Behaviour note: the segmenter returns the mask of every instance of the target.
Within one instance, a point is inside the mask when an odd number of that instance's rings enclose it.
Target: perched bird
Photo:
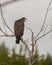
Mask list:
[[[25,20],[28,20],[24,17],[23,17],[20,19],[15,21],[14,26],[14,33],[16,37],[16,44],[19,44],[21,38],[24,32],[24,24]]]

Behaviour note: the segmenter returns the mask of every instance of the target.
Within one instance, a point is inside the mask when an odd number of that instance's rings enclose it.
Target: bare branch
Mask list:
[[[2,6],[2,7],[15,2],[20,0],[12,0],[7,2],[6,2],[0,5]]]
[[[42,38],[48,34],[52,31],[52,29],[50,30],[46,33],[36,39],[36,41]]]
[[[34,34],[31,28],[28,28],[26,25],[26,28],[30,30],[33,35],[33,42],[34,40]]]
[[[34,49],[35,45],[34,47],[35,44],[33,40],[34,40],[34,33],[32,31],[32,38],[31,36],[32,40],[32,55],[31,59],[33,62],[33,57]]]
[[[50,5],[51,5],[52,1],[52,0],[51,0],[48,6],[45,16],[43,23],[43,24],[40,30],[36,36],[35,39],[37,38],[44,29],[45,24],[47,17]]]
[[[21,40],[23,43],[27,48],[30,54],[31,54],[31,52],[29,48],[28,47],[28,46],[22,38],[21,39]],[[15,35],[12,35],[6,34],[4,35],[0,35],[0,37],[5,37],[3,36],[10,37],[15,37]]]
[[[33,42],[34,38],[34,35],[32,31],[32,55],[34,51],[34,40]]]
[[[49,25],[47,25],[44,30],[43,33],[44,34],[48,26]]]
[[[9,37],[15,37],[15,35],[12,35],[6,34],[4,35],[0,35],[0,37],[6,37],[4,36]]]
[[[28,47],[28,46],[23,39],[22,37],[21,39],[22,43],[26,46],[30,54],[31,54],[31,52],[29,48]]]
[[[32,32],[33,32],[31,28],[28,28],[26,25],[26,28],[30,30]]]
[[[43,57],[45,56],[43,55],[42,55],[38,57],[32,62],[32,65],[38,60]]]
[[[31,55],[29,52],[29,65],[33,65],[32,64],[31,62],[33,61],[33,59],[34,47],[35,43],[34,45],[34,34],[32,30],[30,29],[32,28],[28,28],[26,25],[27,29],[29,29],[30,30],[32,35],[31,38],[31,43],[32,41],[31,48],[32,46]]]
[[[3,31],[1,27],[0,26],[0,31],[4,34],[6,35],[7,34]]]
[[[43,30],[45,32],[47,28],[47,27],[44,29],[45,26],[46,20],[47,19],[47,15],[48,15],[49,8],[52,2],[51,0],[46,11],[45,18],[44,18],[43,24],[40,30],[34,39],[34,34],[33,31],[31,30],[32,29],[27,27],[27,29],[29,29],[31,32],[32,33],[31,42],[32,42],[32,45],[31,46],[32,46],[32,50],[29,49],[28,45],[26,44],[26,42],[23,40],[23,38],[21,38],[21,41],[26,47],[29,53],[29,58],[28,61],[29,61],[29,65],[33,65],[37,60],[44,56],[43,55],[36,58],[35,60],[32,60],[33,59],[34,48],[36,44],[36,41],[47,35],[47,34],[49,34],[52,30],[52,29],[42,35],[40,37],[38,37]],[[1,8],[1,15],[2,15],[3,22],[5,23],[6,27],[13,33],[13,35],[7,34],[0,28],[0,30],[4,35],[0,35],[0,37],[3,37],[6,36],[6,37],[15,37],[14,33],[7,24],[4,18],[4,16],[3,16],[2,6],[8,5],[6,5],[18,0],[13,0],[9,2],[3,3],[2,5],[0,4],[0,8]],[[34,40],[35,40],[35,43],[34,43]],[[32,60],[32,61],[31,60]]]
[[[7,24],[4,18],[2,8],[0,3],[1,12],[2,18],[4,23],[9,30],[14,34],[14,33]]]

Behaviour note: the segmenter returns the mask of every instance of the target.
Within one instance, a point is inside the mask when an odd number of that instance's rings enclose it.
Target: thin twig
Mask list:
[[[2,6],[2,7],[12,3],[20,0],[12,0],[7,2],[6,2],[0,5]]]
[[[43,24],[40,30],[36,36],[35,39],[37,38],[44,29],[45,24],[47,17],[50,5],[51,5],[52,1],[52,0],[51,0],[48,6],[45,16],[43,23]]]
[[[9,37],[15,37],[15,35],[12,35],[6,34],[4,35],[0,35],[0,37],[6,37],[4,36]]]
[[[44,34],[48,26],[49,25],[47,25],[44,30],[43,33]]]
[[[7,34],[3,31],[1,27],[0,26],[0,31],[4,34],[6,35]]]
[[[28,47],[28,46],[22,38],[21,39],[21,40],[23,43],[27,48],[30,54],[31,54],[31,52],[29,48]],[[15,37],[15,35],[11,35],[5,34],[7,35],[0,35],[0,37],[5,37],[3,36],[10,37]]]
[[[32,55],[31,59],[33,62],[33,58],[34,48],[34,40],[33,42],[34,38],[34,33],[32,31],[32,38],[31,36],[32,40]]]
[[[7,24],[4,18],[2,9],[1,4],[0,2],[1,13],[3,21],[7,28],[14,34],[14,33]]]
[[[36,39],[36,41],[42,38],[48,34],[52,31],[52,29],[50,30],[46,33]]]
[[[33,32],[33,36],[34,35],[33,30],[30,28],[29,28],[26,26],[27,29],[31,31],[32,34]],[[33,42],[34,40],[34,36],[33,37]]]
[[[21,40],[23,43],[27,48],[30,54],[31,54],[31,52],[29,48],[28,47],[28,46],[23,39],[22,37]]]
[[[26,25],[27,29],[29,29],[30,30],[32,35],[31,38],[31,43],[32,41],[31,48],[32,46],[31,54],[29,54],[29,65],[32,65],[31,61],[32,63],[33,59],[34,47],[35,43],[34,45],[34,34],[31,28],[28,28]]]
[[[26,25],[26,28],[32,32],[33,32],[31,28],[28,28]]]

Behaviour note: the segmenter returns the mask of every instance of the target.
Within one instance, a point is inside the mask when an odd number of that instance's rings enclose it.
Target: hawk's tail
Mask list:
[[[16,37],[16,44],[19,44],[20,42],[20,38],[18,37]]]

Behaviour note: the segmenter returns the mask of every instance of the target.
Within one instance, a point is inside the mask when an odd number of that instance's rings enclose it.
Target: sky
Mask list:
[[[50,1],[51,0],[23,0],[25,1],[20,1],[12,3],[9,5],[3,7],[3,14],[6,22],[14,32],[14,24],[15,20],[17,20],[22,17],[26,17],[28,20],[25,24],[25,28],[24,35],[23,36],[25,40],[29,41],[28,45],[30,43],[31,37],[31,33],[26,27],[26,26],[30,28],[31,28],[34,33],[34,36],[36,36],[39,31],[40,30],[43,23],[46,11],[47,8]],[[37,41],[37,43],[38,49],[40,54],[45,54],[50,53],[52,56],[52,33],[49,34],[43,38]],[[18,45],[15,44],[15,38],[13,38],[7,37],[9,38],[4,37],[0,37],[0,44],[3,40],[4,41],[6,45],[10,50],[14,47],[16,48],[16,51],[19,51],[19,46],[20,48],[21,43]],[[52,10],[48,12],[48,17],[47,15],[46,23],[45,28],[47,24],[48,26],[46,32],[51,29],[52,23]],[[8,34],[12,34],[7,28],[2,25],[4,25],[3,22],[1,15],[0,16],[0,21],[1,19],[0,26],[4,29],[2,30],[6,29]],[[10,1],[8,0],[1,0],[0,2],[3,3],[7,1]],[[2,34],[1,31],[0,34]]]

